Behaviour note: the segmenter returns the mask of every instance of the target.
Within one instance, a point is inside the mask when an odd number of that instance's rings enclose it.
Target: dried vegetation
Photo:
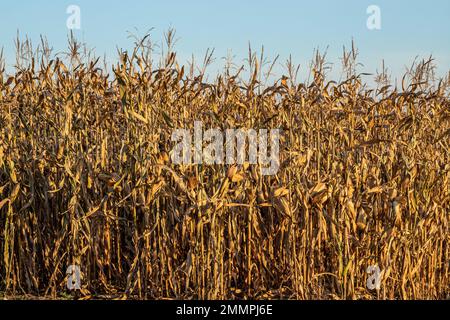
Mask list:
[[[288,76],[266,85],[272,66],[250,50],[245,72],[228,63],[226,70],[211,81],[206,81],[205,70],[212,57],[207,54],[201,67],[178,65],[173,47],[173,34],[170,30],[161,60],[154,62],[149,37],[137,41],[133,52],[119,51],[119,61],[110,72],[74,39],[70,39],[68,56],[54,57],[44,39],[37,50],[32,50],[30,42],[18,42],[15,72],[9,76],[0,64],[0,290],[9,295],[28,294],[57,297],[66,291],[66,270],[69,265],[80,265],[82,272],[81,296],[131,298],[263,299],[278,298],[306,299],[444,299],[450,296],[449,244],[450,112],[448,82],[433,80],[432,60],[416,63],[405,75],[398,88],[390,86],[384,70],[377,78],[378,87],[372,90],[362,83],[364,75],[356,73],[356,53],[354,48],[343,55],[345,81],[325,81],[326,63],[318,53],[311,66],[311,79],[303,84],[296,81],[296,69],[290,61],[286,64]],[[281,128],[280,169],[276,176],[262,176],[257,165],[222,166],[173,165],[170,160],[170,134],[174,128],[191,127],[196,119],[213,128]],[[377,264],[382,271],[381,290],[368,291],[366,268]]]

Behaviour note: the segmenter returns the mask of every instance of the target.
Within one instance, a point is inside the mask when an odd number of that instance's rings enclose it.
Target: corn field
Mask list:
[[[35,51],[29,41],[16,41],[17,59],[13,74],[6,72],[4,63],[0,63],[0,291],[3,296],[19,296],[127,299],[449,299],[450,295],[450,155],[450,79],[434,80],[432,60],[420,61],[407,71],[397,86],[388,83],[381,73],[373,89],[363,82],[366,75],[356,73],[356,49],[344,51],[342,81],[327,81],[325,59],[318,52],[311,63],[310,78],[304,82],[296,81],[298,69],[290,60],[286,63],[286,77],[270,80],[272,65],[260,54],[250,50],[243,68],[230,63],[212,79],[206,76],[213,52],[197,62],[180,65],[173,47],[173,33],[169,31],[161,54],[154,54],[148,37],[136,40],[134,51],[118,50],[118,62],[109,66],[71,37],[66,55],[54,56],[44,40]],[[279,171],[275,176],[261,176],[259,165],[176,165],[171,162],[171,132],[177,128],[191,128],[198,119],[211,128],[281,128]],[[81,267],[81,289],[68,291],[66,269],[73,264]],[[367,289],[368,267],[377,265],[381,271],[381,284],[378,290]]]

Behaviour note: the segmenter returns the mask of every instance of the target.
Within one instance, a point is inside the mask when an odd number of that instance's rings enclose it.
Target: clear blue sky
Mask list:
[[[282,62],[292,53],[294,60],[306,68],[314,48],[324,49],[329,46],[328,55],[331,61],[337,63],[343,45],[349,46],[353,36],[360,52],[360,60],[365,66],[364,71],[373,72],[380,67],[382,58],[396,77],[417,55],[424,57],[432,53],[437,60],[441,74],[450,70],[450,0],[347,0],[343,1],[327,0],[303,1],[299,0],[219,1],[196,0],[188,1],[175,0],[167,1],[70,0],[66,1],[40,0],[24,0],[18,1],[4,0],[1,5],[0,18],[0,46],[5,48],[9,64],[13,64],[14,50],[13,41],[18,29],[22,35],[27,35],[37,44],[40,34],[45,35],[56,51],[63,49],[67,41],[66,8],[73,3],[81,8],[81,29],[74,33],[94,48],[99,55],[107,54],[110,59],[116,58],[116,46],[130,49],[132,42],[126,35],[136,27],[142,33],[151,28],[155,28],[151,33],[154,40],[160,41],[164,32],[170,27],[176,28],[179,40],[176,47],[180,58],[185,60],[194,53],[200,59],[207,48],[215,48],[217,63],[231,50],[240,63],[247,52],[248,40],[255,49],[264,45],[269,56],[274,57],[279,54]],[[381,8],[381,30],[371,31],[366,28],[367,13],[366,8],[373,4]]]

